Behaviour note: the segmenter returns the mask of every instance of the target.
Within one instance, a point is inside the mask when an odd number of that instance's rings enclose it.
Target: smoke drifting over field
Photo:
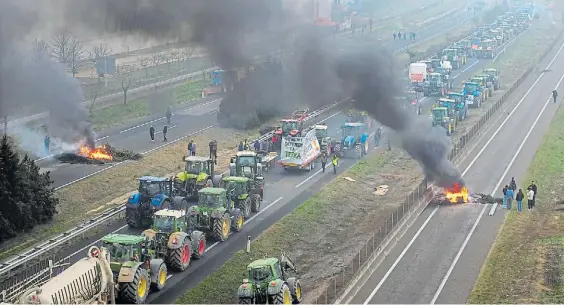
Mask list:
[[[16,6],[12,1],[0,1],[0,117],[4,118],[12,114],[14,108],[47,109],[51,116],[47,127],[51,136],[67,143],[74,143],[85,140],[88,145],[94,145],[94,137],[88,119],[87,113],[81,104],[84,98],[80,84],[77,80],[67,74],[65,66],[49,59],[48,56],[36,56],[32,61],[31,47],[18,45],[19,39],[29,33],[36,25],[34,21],[37,13],[22,6]],[[21,133],[24,149],[28,140],[31,141],[30,130],[25,130]],[[31,146],[26,147],[34,150]]]

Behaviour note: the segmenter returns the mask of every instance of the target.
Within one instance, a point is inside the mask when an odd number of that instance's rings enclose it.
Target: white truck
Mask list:
[[[320,146],[316,136],[316,130],[310,130],[302,137],[283,137],[282,142],[280,159],[278,162],[285,170],[290,169],[295,169],[311,171],[315,166],[315,161],[321,154]]]
[[[424,83],[427,77],[427,64],[422,62],[417,62],[415,63],[411,63],[409,67],[409,78],[415,91],[419,92],[423,91]]]
[[[110,265],[110,260],[108,252],[106,248],[100,248],[93,246],[88,250],[88,257],[78,261],[56,276],[51,277],[51,272],[47,273],[44,281],[32,281],[29,286],[24,282],[19,285],[21,293],[0,304],[116,304],[113,274]]]

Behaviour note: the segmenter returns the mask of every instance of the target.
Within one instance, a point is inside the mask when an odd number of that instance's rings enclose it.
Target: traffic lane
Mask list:
[[[501,174],[495,175],[496,181],[494,185],[500,184],[495,191],[492,186],[484,190],[485,193],[498,192],[502,195],[501,188],[510,181],[512,177],[515,177],[518,187],[526,191],[525,186],[529,185],[529,181],[525,181],[528,167],[541,143],[543,137],[547,132],[552,119],[558,110],[560,104],[554,105],[549,93],[557,87],[561,86],[563,82],[563,57],[560,56],[561,61],[546,73],[548,77],[542,81],[526,98],[531,100],[530,107],[524,107],[521,118],[511,119],[517,121],[513,124],[509,125],[507,130],[500,134],[501,138],[510,137],[514,140],[511,147],[503,144],[505,153],[513,158],[513,162],[506,164]],[[457,262],[453,266],[452,271],[443,288],[439,292],[436,303],[443,304],[465,303],[473,288],[481,268],[497,235],[492,232],[498,232],[507,212],[499,206],[493,216],[487,216],[491,209],[486,210],[474,233],[469,237],[469,241]],[[515,132],[515,128],[524,125],[524,127]],[[517,209],[515,200],[512,208]],[[524,202],[524,212],[526,212],[526,202]]]
[[[262,205],[262,209],[270,209],[275,207],[267,207],[272,203],[276,201],[280,197],[286,197],[288,201],[293,198],[287,194],[295,194],[305,188],[303,187],[295,187],[303,181],[310,178],[316,172],[310,173],[305,171],[301,172],[298,171],[294,172],[292,171],[286,172],[280,167],[275,165],[270,172],[265,173],[265,199]],[[345,121],[346,116],[342,111],[337,111],[323,120],[329,127],[329,136],[336,137],[340,134],[338,126]],[[61,254],[61,256],[82,255],[81,249],[86,251],[85,246],[97,241],[104,235],[95,234],[86,240],[69,246]],[[111,232],[116,233],[132,234],[137,235],[142,231],[138,229],[131,229],[125,225],[125,220],[118,221],[118,225],[114,224],[104,228],[103,231],[106,235]]]
[[[441,229],[442,224],[446,219],[442,213],[443,207],[430,216],[431,220],[426,228],[423,216],[419,219],[422,237],[413,238],[416,234],[412,228],[413,234],[405,235],[403,244],[408,245],[411,237],[415,246],[409,249],[406,256],[402,257],[396,264],[389,259],[385,264],[380,265],[360,292],[355,297],[353,303],[364,303],[377,286],[379,288],[374,297],[367,301],[374,303],[386,303],[397,302],[402,303],[415,302],[419,303],[430,302],[465,239],[484,207],[476,204],[451,206],[452,209],[458,209],[466,212],[461,214],[462,219],[455,219],[448,221],[448,225],[453,222],[451,226],[456,228],[458,224],[464,224],[452,239],[457,246],[454,252],[453,244],[444,245],[441,241],[426,240],[428,233],[433,232],[440,236],[453,234],[453,229]],[[466,169],[464,178],[471,191],[484,190],[491,183],[488,178],[497,172],[502,173],[505,168],[487,169],[483,167],[494,165],[490,164],[479,166],[473,162],[474,156],[481,155],[477,160],[496,160],[494,166],[499,165],[506,166],[512,158],[512,153],[499,153],[500,149],[505,147],[508,138],[514,140],[516,139],[507,135],[495,141],[490,141],[489,136],[495,133],[497,128],[503,124],[501,122],[492,125],[479,139],[479,144],[471,148],[471,152],[467,156],[468,163],[464,162],[462,164]],[[438,275],[428,270],[428,274],[410,270],[410,266],[419,262],[415,259],[422,257],[422,261],[437,263],[438,252],[442,256],[451,258],[447,267],[444,259],[437,269],[444,273],[438,278],[429,275]],[[518,124],[514,126],[503,126],[504,130],[511,133],[517,130],[527,130],[523,126],[524,121],[517,116],[513,121]],[[515,93],[513,97],[520,99],[525,95],[524,91],[536,81],[530,77],[520,91]],[[395,247],[390,255],[392,257],[399,257],[402,247]],[[528,113],[532,112],[531,108],[525,107],[520,111]],[[472,219],[471,227],[466,219]],[[400,281],[408,282],[405,287]],[[388,281],[384,276],[389,272]],[[404,287],[399,292],[398,286]],[[487,145],[483,152],[480,150]],[[500,118],[507,118],[503,114]],[[384,282],[380,283],[384,277],[385,278]],[[491,158],[495,155],[499,158]],[[507,113],[500,110],[502,114]],[[421,240],[427,241],[423,244]]]

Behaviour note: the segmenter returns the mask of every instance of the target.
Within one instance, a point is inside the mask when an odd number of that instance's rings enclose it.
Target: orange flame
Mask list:
[[[113,156],[109,153],[107,147],[104,145],[99,146],[93,149],[89,148],[88,146],[82,145],[79,150],[79,155],[92,159],[101,160],[113,160]]]
[[[469,197],[467,188],[464,186],[462,186],[458,183],[449,188],[444,188],[444,194],[447,200],[452,203],[458,203],[462,201],[462,203],[467,203],[468,201],[468,197]]]

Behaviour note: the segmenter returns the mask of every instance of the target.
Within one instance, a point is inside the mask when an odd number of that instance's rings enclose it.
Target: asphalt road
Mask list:
[[[160,131],[167,120],[159,114],[153,116],[101,132],[97,136],[97,143],[108,143],[113,146],[122,149],[126,149],[141,153],[147,153],[168,144],[162,142],[162,135]],[[218,107],[220,102],[219,98],[209,98],[187,107],[175,110],[167,136],[169,144],[180,138],[184,138],[188,135],[197,133],[216,124]],[[54,187],[63,187],[115,166],[111,164],[103,165],[69,164],[63,163],[51,158],[41,158],[38,163],[44,171],[51,171],[51,177],[54,182]],[[442,35],[446,31],[463,21],[462,15],[457,14],[443,19],[439,22],[423,28],[416,32],[418,41],[438,35]],[[387,40],[382,43],[392,50],[399,50],[415,42],[408,40]],[[158,133],[155,142],[149,141],[148,129],[151,122]],[[355,38],[347,37],[341,37],[344,48],[355,45]],[[455,70],[455,74],[465,71],[473,62],[472,60],[469,65],[460,70]]]
[[[466,302],[506,213],[499,206],[494,215],[489,216],[492,205],[471,203],[462,205],[428,206],[380,264],[371,267],[343,302],[357,304],[397,304],[419,304],[423,303],[462,304]],[[528,184],[524,179],[528,167],[558,107],[549,98],[552,90],[563,88],[563,41],[541,62],[539,70],[546,72],[532,74],[499,112],[500,116],[492,120],[460,166],[470,191],[491,194],[500,197],[504,185],[514,176],[520,188]]]

